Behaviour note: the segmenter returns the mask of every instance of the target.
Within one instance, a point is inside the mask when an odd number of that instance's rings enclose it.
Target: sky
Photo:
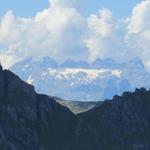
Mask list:
[[[81,6],[81,10],[80,10],[84,15],[88,15],[91,13],[95,13],[101,8],[107,7],[107,8],[111,9],[118,18],[120,17],[124,17],[130,15],[133,7],[139,2],[142,0],[128,0],[124,1],[116,0],[81,0],[79,1],[83,1]],[[23,1],[17,0],[0,0],[0,16],[4,15],[8,10],[13,10],[14,14],[18,16],[27,17],[33,16],[36,15],[37,12],[46,8],[48,8],[49,4],[49,1],[47,0],[38,0],[38,2],[37,4],[37,0],[27,0]]]
[[[28,17],[36,15],[37,12],[47,7],[48,7],[49,4],[48,0],[38,0],[38,2],[37,4],[37,0],[26,0],[22,1],[18,0],[0,0],[0,16],[4,15],[8,10],[13,10],[14,14],[18,16],[27,17]]]
[[[120,61],[127,61],[135,57],[140,57],[143,61],[146,67],[150,70],[150,0],[128,0],[124,1],[116,0],[51,0],[39,0],[38,3],[34,0],[18,1],[20,0],[0,0],[0,58],[5,67],[8,68],[17,62],[29,57],[36,57],[49,56],[59,62],[62,62],[68,59],[79,60],[86,60],[90,62],[94,61],[98,58],[111,58]]]

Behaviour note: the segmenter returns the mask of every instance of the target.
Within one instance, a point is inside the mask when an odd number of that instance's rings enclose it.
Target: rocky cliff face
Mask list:
[[[0,149],[5,150],[149,150],[150,148],[150,91],[147,91],[143,88],[139,90],[138,89],[133,93],[126,92],[121,96],[116,96],[110,101],[107,100],[103,103],[97,104],[97,106],[91,110],[87,112],[76,115],[73,114],[70,110],[54,101],[53,98],[43,95],[36,94],[34,87],[24,82],[18,77],[10,71],[1,69],[0,72]]]
[[[115,96],[112,101],[105,101],[104,103],[90,111],[79,115],[78,130],[78,137],[79,141],[77,140],[78,149],[91,150],[91,149],[98,150],[102,149],[103,150],[150,150],[150,91],[146,91],[143,87],[142,89],[137,89],[134,93],[126,92],[121,96]],[[85,128],[85,124],[87,125]]]
[[[70,147],[65,147],[69,140],[69,144],[71,145],[72,139],[73,134],[69,134],[74,131],[76,117],[65,107],[58,104],[52,99],[47,96],[43,95],[39,95],[34,92],[34,87],[22,81],[15,75],[11,72],[7,70],[0,70],[0,149],[5,150],[47,150],[51,149],[53,150],[62,149],[62,147],[67,150]]]

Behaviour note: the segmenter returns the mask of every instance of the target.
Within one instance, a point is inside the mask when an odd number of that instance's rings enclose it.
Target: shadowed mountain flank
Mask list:
[[[0,148],[3,150],[93,150],[150,150],[150,92],[143,88],[139,89],[132,93],[126,92],[121,96],[116,96],[111,100],[107,100],[102,103],[98,103],[94,108],[86,112],[75,115],[67,108],[59,104],[51,97],[45,95],[37,94],[34,89],[34,87],[24,82],[17,76],[8,70],[3,70],[1,67],[0,72]]]
[[[0,73],[0,146],[2,150],[47,150],[51,149],[55,150],[63,148],[68,149],[64,146],[69,142],[71,144],[73,138],[71,133],[76,129],[74,129],[76,122],[76,118],[68,108],[62,106],[57,103],[51,98],[45,95],[40,95],[35,93],[33,86],[29,85],[21,80],[16,75],[11,72],[7,70],[2,70],[1,68]]]

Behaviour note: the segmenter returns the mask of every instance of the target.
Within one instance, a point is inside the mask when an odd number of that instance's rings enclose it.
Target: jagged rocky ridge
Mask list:
[[[20,80],[16,75],[11,72],[7,70],[0,70],[0,149],[3,150],[59,150],[63,148],[69,149],[65,146],[71,143],[71,141],[73,134],[69,134],[75,130],[76,118],[68,108],[62,106],[57,103],[52,99],[45,95],[40,95],[35,93],[34,87]]]
[[[149,150],[150,148],[150,92],[143,88],[141,89],[137,89],[134,93],[126,92],[121,96],[116,96],[111,100],[106,100],[106,101],[87,112],[76,115],[73,114],[70,110],[54,101],[55,100],[45,95],[40,95],[34,92],[34,87],[24,82],[18,77],[10,71],[1,69],[0,72],[0,149],[5,150]]]

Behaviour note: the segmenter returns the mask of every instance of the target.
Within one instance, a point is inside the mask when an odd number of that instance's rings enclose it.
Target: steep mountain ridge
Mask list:
[[[54,99],[44,95],[37,94],[34,89],[34,87],[24,82],[17,76],[10,71],[1,69],[0,72],[0,148],[3,150],[51,150],[92,150],[90,149],[99,150],[150,150],[150,91],[148,91],[144,88],[138,89],[134,92],[126,92],[121,96],[116,96],[111,100],[107,100],[102,103],[98,103],[94,108],[86,112],[76,115],[75,115],[67,108],[54,101]]]
[[[78,139],[80,139],[78,142],[78,149],[91,150],[91,149],[98,150],[100,149],[105,150],[149,150],[150,148],[150,95],[150,91],[146,91],[146,88],[136,89],[135,93],[126,92],[121,96],[115,96],[111,101],[107,100],[93,109],[85,113],[78,115],[80,124],[79,127],[80,127],[79,131],[83,130],[83,133],[78,135]],[[85,129],[85,123],[88,124]],[[90,143],[87,147],[86,143]]]
[[[62,106],[57,103],[51,98],[45,95],[40,95],[35,93],[34,87],[20,80],[16,75],[11,72],[7,70],[0,70],[0,146],[2,150],[38,150],[61,149],[62,146],[65,149],[67,149],[66,145],[69,140],[70,144],[72,140],[72,134],[70,134],[74,129],[75,122],[76,118],[68,108]]]

